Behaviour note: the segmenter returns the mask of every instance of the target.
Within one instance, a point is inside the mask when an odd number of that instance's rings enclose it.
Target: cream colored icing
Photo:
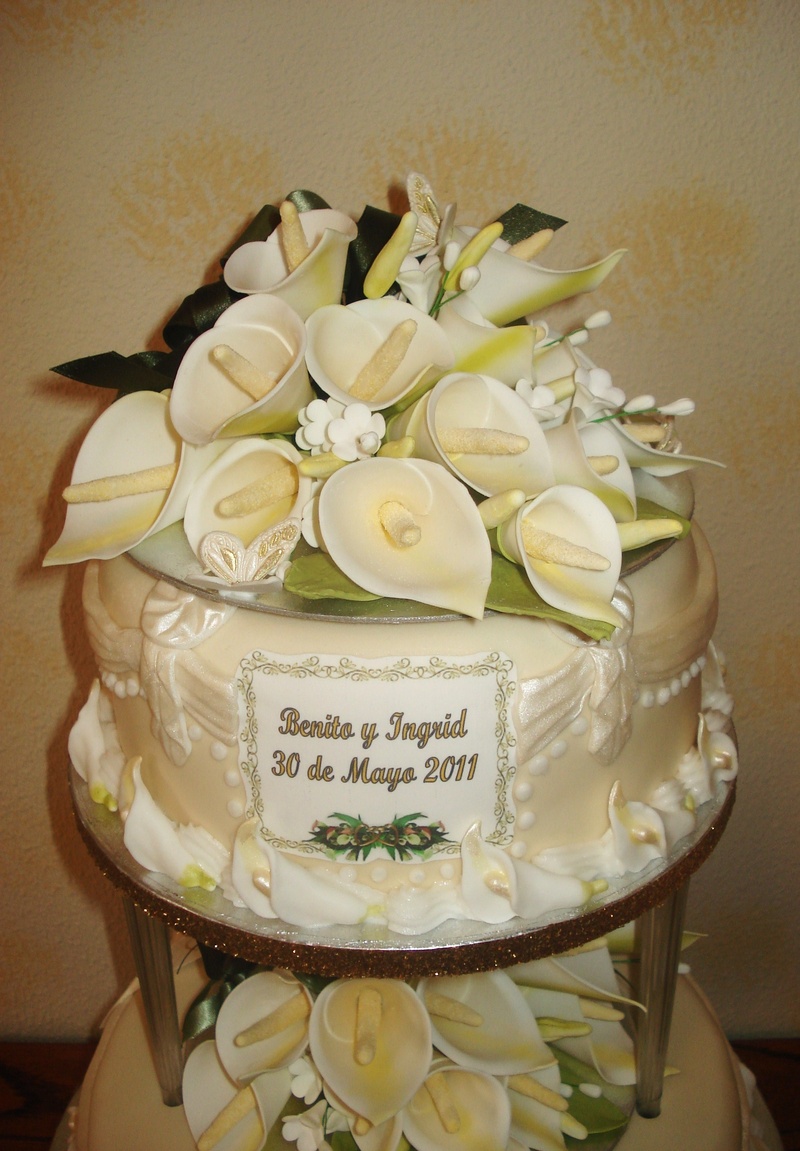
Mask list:
[[[606,879],[638,871],[665,855],[695,825],[695,809],[736,773],[736,750],[721,726],[729,706],[716,653],[705,659],[716,607],[714,571],[702,533],[696,529],[618,587],[614,603],[624,623],[608,641],[586,642],[562,626],[504,616],[394,625],[290,618],[224,605],[153,579],[126,558],[88,567],[83,598],[103,682],[79,717],[71,742],[81,774],[117,800],[126,818],[125,842],[142,865],[184,882],[214,885],[258,914],[306,927],[376,921],[404,934],[430,930],[448,918],[498,923],[583,905]],[[443,841],[394,860],[382,841],[366,855],[327,852],[311,826],[336,826],[341,811],[377,828],[414,811],[418,823],[444,828]],[[119,796],[121,763],[133,756],[142,761],[124,774],[132,798]],[[699,722],[702,668],[707,668],[706,712]]]

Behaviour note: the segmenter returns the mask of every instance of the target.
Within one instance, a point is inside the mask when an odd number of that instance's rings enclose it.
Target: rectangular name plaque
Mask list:
[[[457,853],[463,835],[478,819],[485,839],[501,845],[510,841],[513,818],[510,790],[515,768],[513,729],[509,712],[516,681],[513,662],[502,653],[481,653],[464,657],[388,657],[377,659],[311,655],[283,656],[256,650],[240,663],[237,679],[240,702],[240,766],[248,792],[247,818],[257,818],[265,839],[284,851],[348,861],[377,857],[413,862],[439,854]]]

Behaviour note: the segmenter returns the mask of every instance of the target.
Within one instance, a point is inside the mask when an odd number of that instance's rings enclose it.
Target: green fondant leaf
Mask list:
[[[374,601],[380,598],[372,593],[366,591],[347,577],[333,562],[327,554],[321,551],[297,557],[292,563],[284,584],[287,590],[305,599],[314,600],[334,599],[354,601]]]
[[[492,577],[486,601],[486,609],[502,613],[531,616],[557,621],[572,627],[595,640],[608,638],[615,631],[612,625],[603,621],[585,619],[560,610],[550,606],[538,595],[529,582],[523,569],[499,554],[492,553]]]
[[[576,1087],[569,1101],[569,1113],[577,1120],[585,1126],[590,1135],[603,1134],[618,1130],[626,1126],[628,1121],[627,1115],[602,1095],[596,1098],[587,1096]]]
[[[569,1113],[587,1128],[589,1136],[603,1134],[621,1129],[628,1123],[628,1114],[608,1097],[612,1095],[619,1099],[632,1098],[634,1089],[617,1087],[606,1083],[595,1068],[559,1049],[558,1044],[553,1044],[551,1050],[558,1060],[561,1082],[572,1086],[574,1090],[569,1099]],[[600,1087],[605,1094],[594,1099],[580,1091],[580,1085],[589,1083]],[[567,1147],[591,1146],[590,1142],[573,1140],[566,1138]]]
[[[350,1132],[337,1131],[331,1134],[328,1138],[332,1151],[359,1151],[358,1146]]]

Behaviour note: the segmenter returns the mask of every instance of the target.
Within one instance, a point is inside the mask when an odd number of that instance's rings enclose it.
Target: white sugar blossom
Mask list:
[[[380,446],[386,429],[385,420],[379,412],[373,413],[367,405],[360,403],[352,403],[344,407],[342,414],[328,422],[326,435],[331,444],[331,450],[338,458],[348,462],[367,458],[375,454]],[[337,402],[329,400],[329,404]]]
[[[429,313],[440,284],[442,275],[442,266],[439,256],[430,252],[421,262],[410,255],[404,260],[396,279],[406,300],[412,305],[424,313]]]
[[[302,1098],[306,1104],[312,1104],[322,1093],[322,1081],[314,1064],[308,1057],[302,1057],[289,1065],[288,1071],[292,1077],[291,1089],[292,1095],[298,1098]]]
[[[324,1118],[327,1105],[326,1100],[321,1100],[307,1112],[294,1116],[283,1117],[283,1136],[286,1141],[296,1143],[299,1151],[318,1151],[329,1146],[325,1138]]]
[[[376,453],[381,444],[386,429],[385,420],[378,412],[373,413],[366,404],[357,402],[346,405],[332,397],[326,400],[316,399],[298,413],[300,427],[295,434],[295,441],[301,449],[311,451],[312,455],[331,452],[343,461],[349,462],[370,457]]]
[[[345,1117],[334,1109],[323,1099],[308,1111],[299,1115],[284,1117],[282,1135],[287,1142],[296,1142],[299,1151],[330,1151],[330,1145],[325,1138],[328,1132],[348,1130],[348,1125]]]
[[[595,366],[588,368],[579,368],[575,373],[575,380],[596,398],[605,402],[611,407],[619,407],[625,404],[625,395],[622,390],[613,386],[611,374],[606,370]]]
[[[564,416],[563,408],[558,402],[553,390],[548,385],[534,385],[530,380],[520,379],[515,386],[515,391],[531,409],[539,422],[544,423]]]
[[[333,399],[316,399],[298,412],[298,419],[301,425],[295,434],[296,445],[303,450],[309,450],[313,454],[332,451],[332,444],[328,436],[328,429],[331,422],[341,417],[345,409],[345,404]]]

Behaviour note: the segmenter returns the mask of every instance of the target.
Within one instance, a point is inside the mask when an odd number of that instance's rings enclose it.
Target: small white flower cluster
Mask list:
[[[613,386],[611,374],[605,369],[593,366],[587,369],[582,367],[576,370],[575,377],[576,383],[585,387],[591,395],[613,407],[619,407],[625,404],[625,394],[623,390]]]
[[[352,462],[370,457],[378,451],[386,430],[384,417],[378,412],[373,413],[367,405],[357,402],[346,405],[332,398],[326,400],[315,399],[298,413],[300,427],[294,436],[297,446],[314,454],[329,452],[345,462]]]
[[[325,1099],[321,1099],[305,1113],[283,1117],[282,1136],[288,1142],[295,1142],[299,1151],[330,1151],[330,1145],[325,1138],[328,1134],[339,1131],[350,1131],[346,1117],[340,1112],[331,1107]]]

